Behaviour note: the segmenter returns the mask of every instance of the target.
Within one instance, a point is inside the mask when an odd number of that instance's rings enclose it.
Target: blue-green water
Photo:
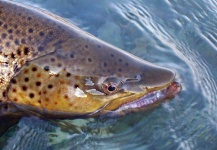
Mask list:
[[[54,124],[50,122],[42,121],[32,118],[23,118],[18,125],[11,129],[12,131],[5,134],[2,138],[6,138],[5,149],[11,147],[13,143],[24,144],[26,139],[22,139],[23,135],[29,133],[28,137],[41,137],[30,142],[26,147],[42,146],[46,149],[113,149],[117,150],[122,149],[148,149],[152,150],[159,149],[172,150],[176,149],[180,150],[201,149],[213,150],[217,149],[217,90],[216,86],[217,78],[217,3],[215,0],[132,0],[125,1],[123,0],[63,0],[15,0],[33,6],[45,9],[59,15],[88,32],[107,42],[125,50],[141,58],[162,66],[168,67],[176,71],[177,75],[176,80],[182,84],[183,90],[181,94],[171,101],[164,103],[150,111],[133,114],[121,118],[101,119],[87,119],[65,120]],[[33,122],[39,122],[35,125]]]

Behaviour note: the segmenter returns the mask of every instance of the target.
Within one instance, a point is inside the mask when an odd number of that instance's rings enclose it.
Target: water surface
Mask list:
[[[182,93],[171,101],[165,102],[158,107],[146,112],[131,114],[121,118],[101,119],[86,119],[66,120],[53,123],[46,121],[42,121],[38,124],[33,124],[35,118],[23,118],[20,123],[3,136],[8,142],[4,148],[10,147],[11,141],[23,143],[17,139],[27,132],[34,133],[29,135],[39,136],[40,134],[42,141],[36,139],[33,143],[44,144],[44,148],[49,149],[113,149],[117,150],[126,149],[172,149],[186,150],[195,149],[202,150],[206,149],[213,150],[217,149],[217,91],[216,87],[217,77],[217,5],[216,0],[184,0],[180,1],[176,0],[130,0],[126,1],[120,0],[93,0],[89,1],[81,0],[49,0],[45,1],[41,0],[16,0],[16,1],[44,9],[59,15],[88,32],[103,40],[127,51],[143,59],[175,70],[177,75],[176,80],[182,84],[183,88]]]

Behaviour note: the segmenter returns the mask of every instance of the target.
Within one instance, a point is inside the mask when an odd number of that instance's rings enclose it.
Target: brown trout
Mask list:
[[[181,86],[176,82],[174,82],[175,74],[172,70],[157,66],[130,54],[122,50],[104,42],[89,34],[70,23],[59,17],[46,11],[9,1],[0,0],[0,99],[1,103],[0,116],[7,115],[11,113],[16,114],[17,110],[42,116],[55,118],[92,117],[104,115],[108,116],[123,115],[127,113],[145,109],[150,106],[154,106],[164,99],[172,98],[181,90]]]

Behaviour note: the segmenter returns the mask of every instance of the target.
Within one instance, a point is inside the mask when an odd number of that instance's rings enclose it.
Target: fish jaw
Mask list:
[[[154,91],[147,94],[132,102],[124,104],[121,106],[116,110],[115,111],[119,112],[128,109],[138,109],[144,107],[146,107],[158,102],[167,98],[172,98],[181,91],[181,85],[177,82],[172,82],[169,86],[163,89]]]
[[[146,110],[157,106],[162,102],[173,98],[178,94],[181,92],[182,88],[181,84],[177,82],[174,81],[164,88],[153,91],[150,92],[144,95],[137,95],[137,99],[136,99],[133,101],[126,103],[124,103],[116,109],[115,110],[111,110],[111,107],[108,105],[104,108],[95,114],[94,113],[89,116],[97,116],[99,115],[105,117],[118,117],[123,116],[130,113],[134,112],[138,112]]]

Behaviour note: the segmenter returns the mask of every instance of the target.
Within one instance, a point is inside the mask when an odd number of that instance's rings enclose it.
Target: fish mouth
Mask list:
[[[164,100],[169,99],[170,99],[174,97],[180,92],[182,88],[180,83],[174,81],[166,87],[160,90],[153,91],[149,93],[148,93],[134,101],[127,103],[126,103],[122,105],[113,112],[118,113],[122,113],[122,115],[126,113],[126,112],[139,111],[142,109],[150,108],[148,107],[150,106],[154,106],[154,104],[160,104],[158,103]]]

